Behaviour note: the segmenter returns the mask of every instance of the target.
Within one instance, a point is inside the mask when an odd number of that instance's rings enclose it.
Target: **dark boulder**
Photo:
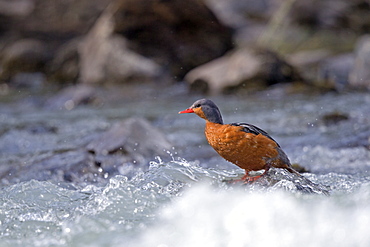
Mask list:
[[[86,33],[104,9],[113,0],[81,0],[75,1],[71,0],[67,1],[51,0],[46,1],[42,0],[16,0],[8,1],[0,0],[0,6],[1,7],[0,14],[4,15],[4,21],[7,25],[0,24],[4,32],[9,32],[16,33],[21,36],[26,36],[31,35],[52,42],[69,39],[73,36],[80,35]]]
[[[5,80],[9,80],[18,73],[27,72],[43,72],[45,69],[45,64],[52,58],[49,52],[49,48],[46,43],[36,39],[21,39],[5,46],[2,54],[0,60],[1,62],[0,67],[2,68],[0,71],[0,79]]]
[[[190,0],[186,1],[180,0],[167,1],[155,0],[120,0],[121,4],[120,9],[115,16],[116,23],[115,32],[121,34],[129,40],[129,48],[144,56],[152,58],[159,64],[167,68],[172,74],[181,78],[191,69],[222,55],[227,51],[232,48],[232,34],[231,29],[220,23],[212,11],[206,6],[202,0]]]

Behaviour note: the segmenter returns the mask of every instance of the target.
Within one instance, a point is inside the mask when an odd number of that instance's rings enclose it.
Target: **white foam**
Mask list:
[[[159,212],[160,217],[156,224],[145,232],[137,246],[228,246],[232,247],[247,246],[370,246],[370,237],[368,233],[370,228],[370,200],[369,185],[350,196],[345,198],[341,196],[328,197],[316,195],[302,195],[279,191],[267,193],[248,193],[243,189],[223,190],[216,190],[208,185],[203,184],[194,186],[187,191],[185,195],[172,204]]]

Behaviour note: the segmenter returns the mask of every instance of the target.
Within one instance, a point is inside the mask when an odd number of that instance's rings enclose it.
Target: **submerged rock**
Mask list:
[[[167,155],[166,151],[171,149],[172,145],[163,134],[146,120],[138,118],[131,118],[113,125],[109,130],[100,134],[96,133],[90,136],[82,136],[83,140],[76,144],[63,145],[57,142],[57,136],[62,135],[56,127],[44,124],[39,124],[25,127],[21,132],[14,130],[3,135],[1,141],[0,149],[5,155],[13,154],[20,157],[6,159],[6,156],[2,157],[3,162],[11,164],[0,167],[0,184],[11,184],[34,179],[42,181],[64,182],[76,185],[84,185],[94,183],[107,183],[106,179],[118,174],[131,176],[139,171],[148,169],[149,160],[154,160],[157,155]],[[20,139],[17,143],[11,144],[16,136]]]
[[[115,124],[108,130],[99,135],[95,138],[86,146],[86,150],[93,155],[94,161],[96,166],[101,168],[104,173],[109,175],[118,174],[123,174],[127,176],[130,176],[137,173],[139,168],[145,170],[148,168],[148,160],[153,160],[155,156],[165,155],[167,151],[171,149],[172,145],[161,132],[144,119],[140,118],[130,118],[126,120]]]
[[[45,107],[52,109],[71,110],[80,105],[91,103],[98,100],[97,91],[94,87],[88,85],[80,84],[82,85],[71,86],[66,88],[62,90],[57,94],[48,99],[45,104]]]
[[[171,143],[166,138],[159,130],[155,128],[147,121],[141,118],[130,118],[126,120],[115,124],[107,131],[103,133],[87,145],[87,150],[92,153],[105,155],[117,153],[121,153],[127,156],[135,157],[137,155],[145,157],[152,157],[155,155],[163,154],[172,147]]]
[[[50,180],[54,182],[72,182],[76,184],[87,183],[94,183],[102,180],[103,176],[99,170],[99,167],[95,166],[93,157],[88,152],[84,152],[80,150],[67,150],[59,153],[52,153],[41,155],[29,160],[27,163],[22,166],[13,166],[7,170],[1,171],[0,176],[3,184],[10,184],[24,181],[28,181],[33,179],[41,181]]]
[[[334,113],[325,114],[322,118],[323,123],[328,126],[331,125],[337,124],[342,121],[348,120],[349,118],[348,114],[343,113],[339,112],[332,112]]]
[[[147,170],[148,166],[148,160],[152,160],[157,156],[168,155],[167,152],[171,149],[172,145],[161,131],[151,125],[149,122],[142,118],[129,118],[129,119],[116,123],[111,128],[94,138],[91,142],[87,144],[86,149],[92,156],[97,167],[100,167],[102,172],[109,175],[120,174],[127,176],[137,174],[138,170]]]

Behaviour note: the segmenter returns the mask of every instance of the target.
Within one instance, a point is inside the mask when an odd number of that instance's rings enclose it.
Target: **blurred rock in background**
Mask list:
[[[357,88],[362,89],[366,89],[370,90],[370,35],[363,35],[359,40],[356,46],[355,53],[354,64],[349,76],[349,82],[351,86]]]
[[[365,35],[370,31],[370,2],[363,0],[313,0],[307,1],[285,0],[191,0],[187,1],[135,0],[69,0],[65,1],[49,0],[0,0],[0,83],[15,87],[25,85],[36,88],[46,85],[64,86],[74,84],[105,85],[138,82],[176,82],[185,79],[197,92],[220,93],[244,87],[245,83],[264,87],[277,83],[302,81],[309,86],[317,86],[341,91],[350,88],[370,89],[366,56],[369,42]],[[28,75],[30,82],[24,82]]]
[[[188,1],[176,0],[169,1],[149,0],[123,0],[120,9],[117,13],[115,31],[128,39],[130,49],[151,58],[166,69],[174,76],[179,79],[183,77],[187,71],[197,66],[220,56],[232,48],[232,33],[230,28],[220,22],[215,15],[202,0],[192,0]]]
[[[216,94],[224,92],[232,92],[243,87],[249,89],[252,86],[261,88],[278,83],[297,81],[302,80],[298,72],[290,65],[287,62],[280,58],[278,54],[264,49],[238,49],[220,58],[214,60],[204,65],[198,67],[190,71],[185,78],[191,85],[191,89],[198,92]]]

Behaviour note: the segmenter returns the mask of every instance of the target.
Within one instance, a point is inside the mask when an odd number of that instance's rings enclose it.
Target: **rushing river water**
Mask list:
[[[11,102],[0,105],[0,168],[2,172],[0,196],[0,246],[219,246],[370,246],[370,143],[370,94],[362,93],[287,96],[277,89],[249,96],[224,96],[212,97],[222,111],[225,122],[237,122],[242,121],[257,125],[268,132],[278,141],[293,163],[297,163],[310,171],[304,175],[316,184],[308,184],[297,177],[277,169],[272,169],[268,176],[251,185],[232,185],[224,181],[242,176],[243,171],[219,158],[207,144],[203,135],[204,121],[194,115],[178,115],[177,112],[190,106],[199,96],[170,95],[165,97],[148,96],[136,101],[132,99],[113,104],[96,107],[83,106],[70,110],[53,110]],[[65,152],[73,152],[85,146],[97,132],[101,132],[113,124],[130,116],[140,116],[147,119],[164,133],[174,146],[166,155],[154,156],[133,172],[134,166],[128,169],[121,168],[121,174],[110,175],[94,183],[81,182],[73,185],[59,181],[57,176],[50,179],[42,169],[23,174],[21,169],[31,162],[44,159],[48,161],[43,163],[48,169],[59,164],[59,159],[45,159]],[[77,164],[78,155],[69,155],[63,162]],[[345,116],[336,120],[331,121],[327,116]],[[329,196],[323,194],[326,189],[330,192]]]

